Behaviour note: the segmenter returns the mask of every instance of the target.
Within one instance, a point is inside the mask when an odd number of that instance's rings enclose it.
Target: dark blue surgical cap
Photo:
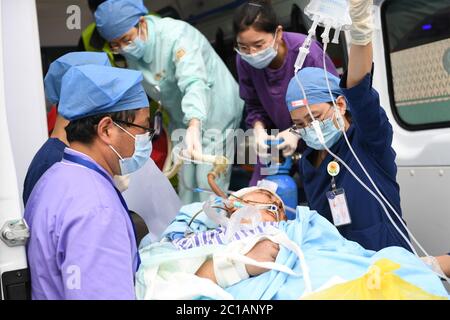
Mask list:
[[[45,92],[48,101],[53,104],[58,104],[60,99],[61,83],[62,78],[69,69],[74,66],[90,64],[94,64],[106,66],[110,66],[110,62],[106,53],[90,52],[71,52],[59,58],[49,65],[50,66],[44,80]]]
[[[67,71],[62,80],[61,95],[58,111],[62,116],[70,121],[91,116],[100,114],[145,108],[149,106],[149,101],[141,83],[143,79],[141,72],[132,70],[110,67],[95,65],[86,65],[73,67]]]

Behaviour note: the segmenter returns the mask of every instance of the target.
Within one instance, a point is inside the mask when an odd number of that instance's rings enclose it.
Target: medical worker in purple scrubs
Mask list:
[[[45,172],[34,187],[27,202],[24,216],[30,227],[31,234],[27,247],[27,254],[31,272],[32,298],[57,300],[74,299],[135,299],[134,275],[139,265],[139,259],[134,228],[127,206],[113,179],[114,175],[125,175],[136,171],[148,161],[152,147],[151,140],[154,130],[149,128],[149,102],[141,83],[143,79],[141,72],[96,65],[84,65],[70,68],[62,78],[58,113],[70,122],[66,128],[67,139],[71,146],[65,148],[62,161],[56,163]]]
[[[306,38],[306,35],[288,32],[284,32],[269,1],[265,0],[251,0],[239,8],[234,18],[233,26],[236,38],[237,64],[239,83],[240,96],[245,102],[247,127],[254,129],[255,143],[255,148],[259,157],[268,157],[268,147],[265,141],[273,139],[284,139],[283,143],[278,146],[285,156],[291,156],[298,147],[298,137],[288,131],[293,124],[289,113],[285,106],[285,98],[289,82],[294,75],[294,65],[300,48]],[[316,40],[311,45],[310,52],[304,63],[304,67],[323,67],[323,50]],[[259,163],[255,166],[250,185],[255,185],[262,177],[260,172],[261,164]],[[336,76],[338,74],[330,58],[326,57],[327,70]],[[276,136],[270,135],[270,129],[277,129],[281,132]]]

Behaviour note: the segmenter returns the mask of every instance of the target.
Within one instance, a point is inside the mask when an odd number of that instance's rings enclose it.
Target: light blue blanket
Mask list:
[[[382,258],[386,258],[401,265],[401,268],[393,272],[403,279],[432,294],[448,297],[447,292],[439,278],[431,272],[429,268],[419,259],[407,250],[399,247],[389,247],[377,252],[366,250],[355,242],[349,241],[342,237],[337,230],[331,223],[316,212],[310,210],[306,207],[298,207],[296,221],[282,222],[279,227],[287,233],[290,239],[295,241],[301,247],[304,252],[306,262],[309,268],[313,290],[318,289],[335,275],[347,280],[353,280],[366,273],[370,265]],[[225,290],[230,293],[237,299],[297,299],[304,291],[304,284],[303,277],[295,277],[276,271],[269,271],[257,277],[247,279]],[[281,247],[276,262],[292,268],[296,272],[301,273],[300,262],[296,255]]]
[[[279,229],[283,231],[303,250],[309,270],[313,290],[316,290],[325,284],[332,278],[337,276],[345,280],[352,280],[360,277],[366,273],[371,265],[382,258],[386,258],[401,265],[401,268],[393,272],[405,280],[431,294],[445,297],[449,297],[441,281],[421,260],[405,249],[398,247],[390,247],[377,252],[366,250],[357,243],[344,239],[331,223],[316,212],[306,207],[297,207],[297,216],[295,220],[279,223]],[[305,287],[303,275],[295,276],[273,270],[250,278],[225,289],[229,293],[236,299],[268,300],[273,299],[297,299],[304,293]],[[190,207],[182,207],[182,213],[164,234],[166,238],[170,238],[174,234],[181,234],[185,230],[187,223],[200,207],[198,204]],[[299,259],[296,254],[281,246],[276,262],[292,269],[298,274],[302,273]],[[208,222],[200,215],[199,222],[192,225],[200,232],[207,228]],[[156,261],[158,257],[143,256],[144,264],[146,259]],[[141,248],[146,245],[141,242]],[[183,253],[179,252],[181,258]]]

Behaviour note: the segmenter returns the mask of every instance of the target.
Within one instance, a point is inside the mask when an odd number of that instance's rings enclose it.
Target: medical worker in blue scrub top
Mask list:
[[[340,79],[330,73],[327,74],[333,97],[331,99],[323,69],[309,67],[303,69],[291,80],[286,97],[286,103],[291,115],[294,125],[292,129],[303,139],[307,146],[299,164],[300,177],[303,182],[309,206],[334,223],[343,236],[360,244],[366,249],[379,250],[389,246],[400,246],[411,250],[400,234],[395,228],[379,203],[335,158],[326,151],[311,124],[312,120],[305,104],[308,103],[315,119],[319,120],[325,144],[334,154],[343,159],[364,183],[374,189],[349,149],[342,132],[338,128],[338,119],[343,119],[345,130],[351,145],[372,178],[385,197],[401,216],[399,185],[396,180],[397,168],[395,161],[396,154],[392,147],[393,129],[384,110],[380,105],[378,93],[372,88],[373,59],[371,13],[372,1],[351,0],[350,5],[353,24],[351,29],[352,41],[349,59],[348,72]],[[390,209],[387,210],[402,232],[407,237],[406,231]],[[300,83],[305,88],[306,98],[301,91]],[[331,103],[333,98],[336,107]]]

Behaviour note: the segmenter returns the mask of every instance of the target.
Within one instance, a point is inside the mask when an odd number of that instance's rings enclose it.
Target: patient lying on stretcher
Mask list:
[[[258,187],[245,188],[233,194],[225,202],[220,198],[212,199],[207,203],[203,207],[197,214],[203,212],[208,212],[207,216],[221,226],[204,232],[198,232],[194,234],[189,228],[190,224],[194,221],[195,215],[188,224],[187,232],[184,233],[184,237],[173,240],[173,244],[180,249],[188,249],[204,245],[213,244],[224,244],[231,240],[239,240],[253,234],[262,234],[267,226],[271,226],[275,227],[279,221],[286,221],[285,207],[283,202],[277,194],[269,189]],[[253,215],[257,213],[259,217],[258,221],[249,221],[249,218],[244,217],[238,221],[232,221],[232,218],[235,213],[239,214],[245,205],[254,209]],[[232,239],[226,239],[226,232],[229,231],[225,225],[229,225],[233,222],[239,223],[240,227],[236,225]],[[249,229],[248,233],[244,229]],[[213,216],[217,214],[216,218]],[[222,215],[227,217],[220,217]]]
[[[253,223],[246,218],[239,219],[239,223],[242,228],[236,228],[230,235],[231,239],[227,241],[226,227],[221,227],[211,230],[199,233],[180,239],[174,240],[173,243],[180,249],[187,249],[199,246],[211,244],[224,244],[230,241],[238,241],[250,236],[261,235],[265,233],[268,227],[272,228],[276,227],[278,222],[287,220],[285,212],[284,204],[280,197],[273,191],[265,188],[251,187],[242,190],[231,195],[227,203],[221,203],[222,207],[218,202],[214,209],[225,211],[230,218],[241,209],[243,205],[253,207],[260,217],[260,220]],[[245,255],[256,261],[263,262],[275,262],[279,249],[279,245],[267,239],[263,239],[255,244]],[[218,280],[219,269],[214,267],[214,259],[208,259],[196,272],[197,276],[209,279],[216,283],[225,286],[231,285],[231,283]],[[250,276],[256,276],[269,270],[253,265],[241,265],[241,273],[236,280],[246,279]]]
[[[297,207],[297,219],[286,222],[285,208],[280,198],[272,191],[254,187],[241,190],[224,202],[196,203],[182,208],[180,213],[164,234],[162,242],[150,244],[141,243],[141,253],[142,264],[136,276],[136,296],[140,299],[296,299],[337,283],[350,283],[363,276],[375,266],[386,275],[394,275],[421,292],[408,298],[447,297],[447,293],[438,278],[417,258],[405,249],[397,247],[386,248],[378,252],[366,250],[356,243],[343,238],[334,226],[321,216],[305,207]],[[248,208],[257,209],[261,220],[255,219],[255,211]],[[392,295],[387,297],[392,299],[405,297]],[[227,215],[218,214],[226,210]],[[364,298],[359,294],[355,298]],[[382,265],[375,265],[381,261]]]

